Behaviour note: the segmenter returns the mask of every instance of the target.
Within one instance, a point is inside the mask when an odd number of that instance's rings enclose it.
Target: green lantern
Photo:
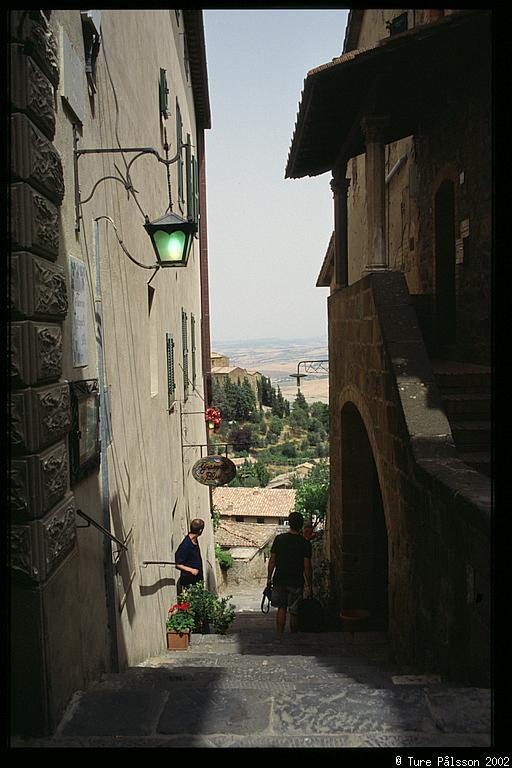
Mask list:
[[[150,236],[160,267],[179,267],[187,265],[194,235],[197,230],[197,222],[185,220],[175,214],[171,213],[153,222],[146,221],[145,228]]]

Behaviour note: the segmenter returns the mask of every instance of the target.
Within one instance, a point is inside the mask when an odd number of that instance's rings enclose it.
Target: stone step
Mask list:
[[[476,416],[484,416],[490,419],[491,405],[491,396],[487,393],[460,393],[458,394],[445,394],[443,397],[443,403],[446,413],[449,419],[452,415],[463,415],[467,417]]]
[[[489,421],[469,420],[458,420],[451,419],[450,425],[454,441],[458,451],[474,449],[477,451],[480,449],[485,451],[490,450],[491,428]]]
[[[460,363],[455,361],[442,361],[432,360],[432,366],[438,387],[443,394],[459,394],[480,393],[485,394],[490,392],[492,381],[491,369],[489,367],[464,363]]]
[[[489,477],[492,475],[492,459],[489,452],[462,452],[460,455],[461,460],[466,464],[476,471]]]

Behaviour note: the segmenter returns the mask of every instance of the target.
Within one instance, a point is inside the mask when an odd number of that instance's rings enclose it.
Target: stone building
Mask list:
[[[259,385],[261,384],[262,374],[258,371],[251,369],[245,369],[239,366],[230,365],[230,358],[219,353],[212,353],[211,358],[211,379],[222,386],[228,380],[235,384],[242,384],[246,377],[257,398],[259,395]]]
[[[454,679],[489,685],[490,668],[490,572],[491,488],[490,440],[491,272],[491,15],[489,11],[351,9],[342,55],[310,71],[306,76],[286,170],[289,179],[332,172],[335,228],[316,284],[328,287],[331,491],[327,541],[339,607],[368,608],[377,624],[388,630],[395,657]]]
[[[215,561],[208,489],[194,481],[190,471],[206,439],[204,378],[210,368],[204,133],[211,126],[202,12],[198,10],[10,11],[11,143],[11,408],[11,569],[12,729],[17,734],[51,733],[73,693],[108,671],[116,671],[159,652],[164,646],[166,609],[175,600],[177,575],[172,557],[194,516],[208,521],[201,543],[207,583],[216,589]],[[159,268],[144,224],[170,211],[193,224],[196,231],[186,267]]]
[[[220,516],[221,521],[241,523],[253,523],[263,525],[284,525],[289,515],[294,509],[296,491],[292,489],[285,489],[242,487],[225,487],[215,487],[212,492],[213,496],[213,504]]]
[[[259,585],[263,589],[267,580],[268,570],[268,560],[270,547],[279,529],[277,524],[258,524],[253,522],[241,523],[224,519],[220,523],[215,533],[215,540],[222,550],[229,552],[233,559],[233,565],[227,569],[221,568],[217,562],[217,583],[222,591],[228,591],[241,585],[253,588]]]

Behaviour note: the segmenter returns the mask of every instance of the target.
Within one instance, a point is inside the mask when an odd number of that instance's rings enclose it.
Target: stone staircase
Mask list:
[[[441,360],[432,360],[432,366],[441,395],[457,451],[462,461],[477,471],[490,477],[492,473],[491,434],[491,411],[492,407],[491,386],[491,369],[485,366]]]
[[[423,747],[437,748],[486,747],[491,743],[491,699],[489,690],[449,684],[436,675],[417,673],[390,660],[386,632],[335,632],[286,634],[282,642],[275,642],[275,615],[244,611],[236,615],[235,624],[226,635],[194,635],[188,651],[167,651],[119,674],[105,674],[100,681],[74,695],[54,736],[29,740],[15,739],[11,747],[50,747],[268,748]]]

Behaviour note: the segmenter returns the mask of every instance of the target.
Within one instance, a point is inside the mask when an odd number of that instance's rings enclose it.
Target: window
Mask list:
[[[195,157],[192,153],[191,137],[187,133],[186,156],[186,167],[187,207],[187,216],[194,221],[198,221],[199,206],[198,199],[198,176],[197,161]]]
[[[168,402],[168,412],[172,409],[173,404],[175,400],[175,394],[176,388],[174,364],[174,341],[172,335],[166,332],[167,369]]]
[[[258,517],[257,519],[257,523],[259,524],[263,524],[265,523],[265,519],[261,517]]]
[[[155,289],[148,285],[148,312],[149,334],[150,380],[151,396],[158,394],[158,349],[157,332],[153,309],[155,294]]]
[[[160,69],[159,90],[159,97],[160,113],[162,117],[166,119],[168,116],[168,95],[169,91],[167,83],[166,69]]]
[[[408,27],[408,23],[407,12],[401,14],[390,21],[386,22],[386,26],[388,29],[390,36],[401,33],[407,31]]]
[[[102,10],[81,10],[82,29],[83,34],[87,81],[92,94],[96,93],[96,65],[101,42],[100,28]]]
[[[246,519],[242,516],[235,516],[235,521],[238,522],[242,522],[242,524],[245,520]]]
[[[182,344],[183,366],[184,399],[186,399],[188,395],[189,382],[188,363],[188,343],[187,320],[187,314],[182,308]]]
[[[196,353],[195,334],[196,336],[195,327],[195,316],[191,313],[191,337],[192,367],[192,388],[195,389],[196,381]]]
[[[178,156],[178,200],[181,208],[184,202],[183,175],[183,160],[182,155],[183,133],[183,126],[179,104],[176,99],[176,144]]]

